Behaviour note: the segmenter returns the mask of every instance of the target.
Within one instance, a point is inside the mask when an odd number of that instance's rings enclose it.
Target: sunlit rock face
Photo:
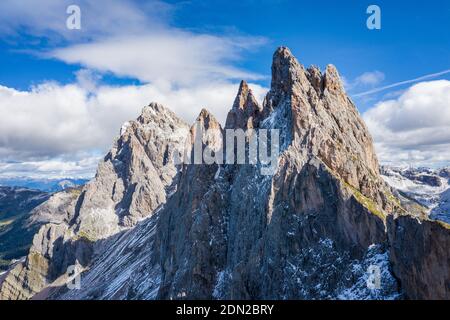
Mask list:
[[[35,212],[34,218],[51,216],[51,223],[44,225],[34,237],[33,244],[25,262],[17,265],[2,282],[0,293],[1,299],[28,299],[52,283],[64,283],[68,267],[76,265],[83,269],[89,266],[92,256],[99,250],[103,250],[103,244],[110,238],[134,226],[143,219],[152,215],[155,209],[165,202],[173,180],[178,170],[175,164],[173,155],[183,150],[189,127],[172,112],[159,104],[153,103],[143,109],[142,113],[136,121],[127,122],[121,129],[120,136],[115,142],[111,150],[99,164],[95,178],[82,188],[56,193]]]
[[[262,119],[262,107],[260,107],[256,99],[248,85],[245,81],[242,81],[240,85],[238,93],[233,104],[232,108],[228,114],[226,121],[225,128],[236,129],[251,129],[259,127],[259,123]]]

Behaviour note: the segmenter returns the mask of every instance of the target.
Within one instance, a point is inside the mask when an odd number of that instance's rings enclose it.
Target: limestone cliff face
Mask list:
[[[208,165],[188,164],[183,166],[178,184],[178,190],[163,209],[158,222],[157,235],[157,248],[161,248],[159,262],[164,269],[161,291],[161,295],[177,298],[183,296],[184,287],[196,292],[197,297],[206,297],[211,290],[211,285],[215,275],[214,268],[209,264],[214,262],[210,260],[211,247],[217,244],[209,242],[214,233],[222,234],[223,216],[218,212],[210,212],[209,207],[226,207],[220,195],[214,193],[211,187],[216,179],[219,168],[217,164]],[[221,130],[220,123],[208,112],[203,109],[191,130],[192,142],[200,140],[203,151],[208,147],[214,150],[220,149],[222,145],[221,136],[212,136],[207,134],[209,129]],[[225,247],[223,243],[217,251],[217,255],[223,255]]]
[[[346,96],[337,71],[333,66],[328,66],[324,74],[314,67],[305,70],[286,48],[279,48],[274,56],[272,86],[261,109],[254,103],[247,104],[242,84],[227,121],[227,127],[280,129],[283,151],[279,159],[277,171],[273,177],[260,176],[257,166],[222,166],[214,176],[216,169],[205,166],[195,169],[188,181],[199,181],[198,190],[180,193],[177,209],[167,207],[160,220],[162,280],[158,298],[234,298],[238,299],[273,298],[299,299],[345,297],[342,293],[353,290],[355,281],[342,277],[357,260],[364,265],[373,244],[378,244],[382,253],[391,248],[390,257],[406,298],[418,297],[414,290],[424,293],[436,284],[440,288],[434,297],[444,297],[449,291],[447,287],[449,264],[446,259],[445,246],[437,246],[432,250],[433,264],[425,276],[418,272],[403,272],[409,267],[407,262],[397,262],[397,255],[410,256],[405,250],[408,241],[386,233],[386,218],[405,211],[381,178],[370,135],[351,100]],[[398,297],[398,283],[387,268],[381,285],[385,288],[384,297]],[[439,235],[436,239],[448,244],[450,234],[437,223],[429,221]],[[418,265],[427,265],[427,254],[421,248],[416,258]],[[252,111],[246,114],[235,106],[246,106],[251,110],[261,110],[256,118]],[[437,284],[438,275],[430,276],[437,269],[442,285]],[[424,231],[429,242],[433,233]],[[439,264],[437,257],[441,257],[445,260]],[[416,282],[420,283],[417,289],[412,289]]]
[[[72,216],[75,210],[78,198],[80,194],[79,190],[67,190],[53,195],[50,199],[35,210],[33,217],[39,220],[46,219],[50,222],[42,226],[34,237],[30,250],[25,261],[16,264],[15,266],[0,283],[0,299],[28,299],[45,287],[48,278],[55,277],[55,268],[68,262],[64,260],[65,254],[54,254],[56,250],[60,249],[63,240],[68,242],[66,247],[76,245],[83,246],[87,244],[85,241],[79,242],[74,238],[72,242],[69,235],[68,226],[64,221]],[[75,252],[66,252],[72,256]],[[50,219],[50,212],[54,213]],[[86,253],[89,254],[90,250],[89,248]]]
[[[344,92],[336,70],[330,65],[323,76],[318,69],[305,70],[285,47],[275,52],[272,70],[272,87],[260,109],[245,84],[241,84],[236,100],[228,116],[226,127],[280,129],[282,152],[274,176],[261,176],[258,166],[247,165],[199,166],[188,166],[186,180],[181,177],[178,194],[174,196],[176,207],[166,206],[159,222],[162,276],[159,298],[230,298],[245,299],[266,298],[322,298],[334,296],[347,285],[339,279],[324,280],[328,288],[321,293],[315,292],[313,279],[304,279],[303,285],[299,287],[288,282],[298,280],[291,266],[319,275],[334,269],[344,272],[351,260],[362,259],[371,244],[383,244],[386,240],[384,218],[396,207],[386,196],[388,189],[380,178],[370,136],[356,109]],[[347,259],[338,266],[332,263],[328,270],[321,265],[331,252],[321,253],[325,242],[331,244],[334,251]],[[324,256],[309,266],[301,264],[302,252],[315,250]]]
[[[338,72],[334,66],[328,65],[323,75],[317,67],[311,67],[307,70],[295,59],[287,48],[282,47],[275,52],[272,70],[272,87],[266,99],[266,111],[271,112],[287,106],[292,138],[292,145],[297,148],[300,153],[307,153],[317,157],[343,180],[366,196],[374,200],[381,209],[392,211],[393,206],[385,196],[385,186],[379,175],[379,167],[374,150],[372,139],[367,128],[354,105],[345,93]]]
[[[56,299],[378,299],[448,297],[449,269],[448,253],[450,234],[446,226],[416,214],[412,216],[381,178],[370,135],[355,106],[347,96],[335,67],[329,65],[323,73],[316,67],[304,68],[286,47],[276,50],[273,58],[271,87],[262,106],[258,105],[246,83],[242,82],[224,129],[278,129],[280,134],[280,153],[272,175],[263,174],[264,164],[232,164],[196,162],[195,153],[215,158],[224,149],[223,128],[207,110],[203,110],[190,129],[164,108],[156,104],[145,109],[139,120],[124,127],[121,138],[99,167],[96,178],[68,203],[69,219],[63,223],[47,225],[38,234],[26,262],[12,270],[3,283],[0,293],[7,298],[28,298],[60,277],[67,264],[76,260],[83,267],[90,267],[82,275],[82,289],[70,291],[63,287],[50,290],[46,297]],[[374,265],[380,268],[381,286],[378,290],[367,289],[367,268]],[[191,160],[177,166],[170,160],[181,154]]]
[[[122,127],[121,134],[110,151],[99,165],[95,178],[80,190],[73,190],[56,194],[45,204],[41,206],[42,215],[38,210],[36,217],[48,215],[49,210],[53,212],[53,221],[49,224],[44,225],[34,237],[33,244],[25,262],[17,265],[0,285],[0,299],[17,299],[30,298],[35,294],[65,275],[67,268],[72,265],[78,265],[82,268],[87,267],[91,261],[91,257],[99,243],[123,230],[134,226],[139,221],[152,214],[157,207],[166,201],[166,195],[170,190],[173,178],[178,170],[174,162],[174,156],[183,150],[189,127],[169,110],[158,104],[153,103],[143,109],[141,116],[135,121],[128,122]]]

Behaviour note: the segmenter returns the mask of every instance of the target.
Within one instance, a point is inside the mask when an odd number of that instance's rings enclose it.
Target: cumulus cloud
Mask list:
[[[238,79],[255,80],[263,77],[236,66],[246,52],[254,50],[267,42],[263,37],[235,34],[212,34],[183,30],[170,25],[171,14],[176,10],[176,6],[162,1],[117,0],[101,1],[79,0],[75,3],[70,0],[3,0],[0,5],[0,34],[14,43],[21,43],[19,47],[44,59],[55,59],[81,67],[76,74],[77,82],[66,85],[50,82],[43,83],[25,91],[0,86],[0,160],[0,175],[25,172],[27,176],[38,173],[55,175],[58,170],[68,173],[92,171],[92,161],[109,148],[123,122],[137,117],[142,107],[153,101],[165,104],[188,122],[192,122],[204,106],[223,122],[238,90]],[[66,28],[67,6],[77,4],[81,10],[81,30],[70,30]],[[129,77],[140,80],[141,85],[116,86],[103,84],[99,81],[104,74],[114,77]],[[253,84],[256,95],[262,97],[266,89]]]
[[[97,152],[101,154],[107,151],[122,124],[128,120],[137,118],[143,106],[147,105],[152,101],[163,103],[188,122],[193,122],[202,108],[207,108],[223,122],[237,92],[239,83],[221,82],[210,83],[206,85],[175,89],[148,84],[137,86],[118,86],[100,85],[93,83],[89,73],[81,72],[79,76],[81,82],[65,85],[50,82],[35,87],[28,91],[20,91],[0,86],[0,158],[4,164],[0,168],[0,172],[20,168],[34,168],[45,171],[45,162],[61,166],[62,171],[71,171],[63,166],[64,160],[69,162],[69,166],[76,169],[79,164],[83,164],[82,160]],[[267,89],[257,85],[251,85],[257,96],[261,99]],[[25,166],[10,163],[24,162]]]
[[[364,114],[364,118],[374,138],[379,157],[382,162],[398,164],[403,163],[413,163],[417,165],[436,165],[449,164],[450,160],[450,81],[444,80],[421,82],[411,87],[395,99],[380,102]]]

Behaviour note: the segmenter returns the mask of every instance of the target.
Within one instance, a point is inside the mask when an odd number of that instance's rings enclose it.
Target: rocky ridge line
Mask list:
[[[80,290],[53,289],[49,296],[55,299],[319,299],[348,298],[389,299],[402,297],[448,299],[450,278],[448,258],[450,235],[448,225],[429,220],[419,212],[412,216],[408,208],[385,183],[381,177],[371,137],[355,106],[346,94],[336,68],[330,64],[323,73],[316,67],[305,69],[285,46],[274,53],[272,69],[272,84],[262,107],[258,106],[246,84],[242,82],[225,127],[276,129],[281,131],[281,152],[275,174],[271,176],[261,175],[260,165],[184,164],[171,171],[170,193],[145,195],[145,190],[133,194],[131,203],[121,197],[116,215],[119,226],[133,225],[142,218],[144,211],[150,217],[138,223],[136,227],[118,233],[107,241],[97,233],[89,246],[73,246],[65,252],[75,254],[79,260],[91,251],[85,264],[90,268],[82,275],[86,282]],[[123,155],[114,149],[106,161],[116,159],[129,164],[125,180],[142,185],[155,181],[164,185],[164,167],[132,155],[148,145],[152,145],[158,136],[135,134],[118,145],[118,150],[126,150]],[[200,140],[203,148],[217,149],[224,145],[220,135],[204,135],[207,128],[223,131],[217,120],[203,109],[190,131],[185,125],[189,153],[192,141]],[[59,255],[33,260],[32,251],[23,267],[30,271],[21,273],[28,276],[43,275],[48,278],[48,263],[52,266],[61,259]],[[365,268],[374,262],[382,268],[382,288],[374,291],[364,287]],[[28,283],[24,276],[15,282],[9,274],[0,290],[0,294],[23,298],[28,296],[18,294]],[[168,159],[159,150],[174,150],[170,148],[149,148],[148,159]],[[93,203],[102,203],[106,193],[96,192],[90,198]],[[39,252],[60,242],[54,237],[47,239]],[[161,134],[174,132],[170,126],[159,126]],[[99,169],[96,181],[101,181],[109,175]],[[80,221],[73,226],[86,230]],[[154,108],[144,112],[153,114]],[[183,141],[174,138],[177,145]]]

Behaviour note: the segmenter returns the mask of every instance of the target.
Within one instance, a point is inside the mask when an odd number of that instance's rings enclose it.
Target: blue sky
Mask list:
[[[450,69],[450,2],[444,0],[416,1],[327,1],[250,0],[236,1],[131,1],[114,0],[106,2],[84,0],[4,1],[0,5],[0,86],[4,87],[0,99],[0,110],[9,114],[0,134],[0,175],[91,175],[97,158],[108,149],[121,123],[136,117],[143,104],[159,98],[190,122],[201,107],[209,107],[221,120],[231,105],[235,89],[241,77],[248,80],[261,98],[269,86],[271,57],[275,48],[281,45],[288,46],[303,65],[315,64],[323,69],[329,63],[336,65],[345,82],[347,90],[364,116],[374,137],[382,162],[400,163],[413,161],[419,164],[447,164],[449,155],[444,153],[450,140],[446,133],[450,119],[447,115],[449,73],[393,87],[376,93],[358,96],[360,93]],[[77,4],[81,10],[82,30],[67,30],[65,9],[70,4]],[[366,27],[367,7],[376,3],[381,9],[381,30],[370,30]],[[402,112],[408,112],[411,123],[418,126],[405,125]],[[445,115],[436,121],[428,113]],[[36,135],[35,140],[28,138],[35,131],[46,131]],[[80,137],[80,131],[91,137]],[[43,126],[55,128],[42,130]]]
[[[434,72],[450,69],[450,56],[448,51],[450,47],[450,2],[443,0],[425,1],[317,1],[257,0],[229,1],[216,0],[206,1],[195,0],[191,1],[166,1],[173,6],[168,20],[172,26],[197,32],[219,35],[226,34],[260,36],[267,39],[267,44],[247,54],[238,64],[244,68],[268,76],[261,83],[268,86],[271,57],[275,47],[286,44],[304,65],[316,64],[322,67],[329,63],[335,64],[344,77],[350,80],[367,71],[379,70],[385,74],[384,84],[394,83]],[[74,72],[81,67],[27,53],[31,50],[47,49],[53,45],[46,45],[46,39],[31,37],[24,32],[24,37],[9,39],[2,39],[0,48],[1,84],[19,89],[27,89],[32,85],[48,80],[55,80],[65,84],[75,80]],[[382,30],[368,30],[366,26],[367,15],[365,11],[370,4],[378,4],[382,10]],[[110,83],[128,83],[134,79],[120,80],[116,77],[109,77],[105,80]],[[449,75],[440,77],[449,79]]]

